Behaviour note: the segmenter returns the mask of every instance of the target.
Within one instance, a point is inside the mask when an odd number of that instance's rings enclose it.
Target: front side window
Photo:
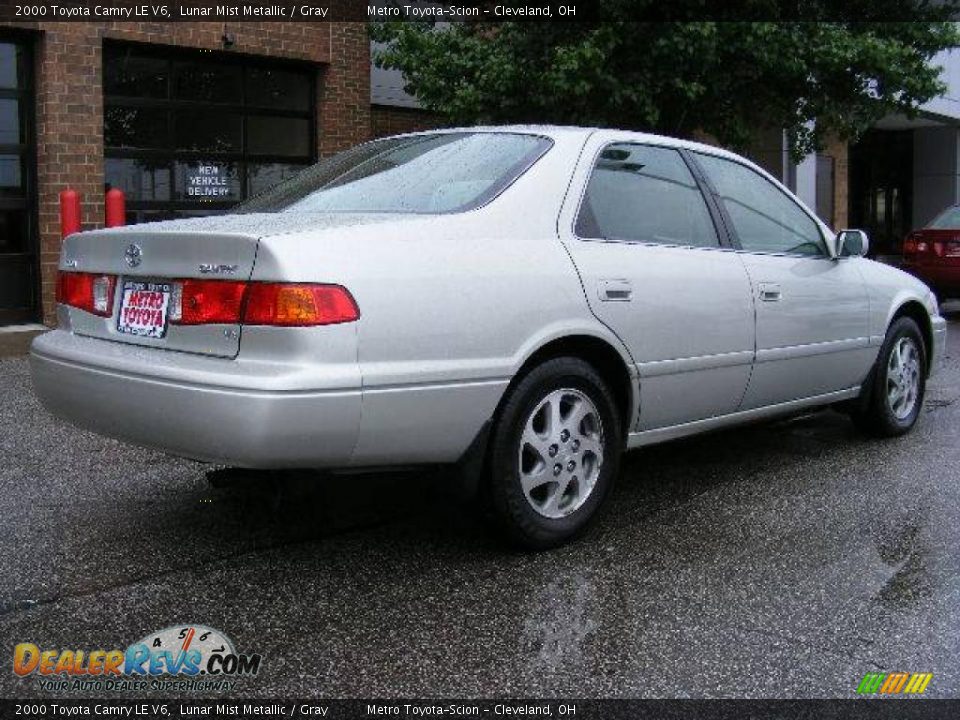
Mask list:
[[[364,144],[325,160],[237,207],[236,212],[385,213],[422,213],[427,214],[459,212],[480,206],[497,195],[536,161],[552,145],[548,139],[538,136],[510,133],[467,133],[438,133],[385,139]]]
[[[710,155],[698,154],[697,158],[707,174],[731,220],[742,248],[751,252],[782,253],[822,256],[827,254],[823,238],[816,222],[779,188],[761,175],[743,164]]]
[[[704,199],[690,171],[678,151],[672,149],[617,142],[604,148],[594,166],[576,222],[575,231],[582,238],[702,247],[717,247],[719,242]]]

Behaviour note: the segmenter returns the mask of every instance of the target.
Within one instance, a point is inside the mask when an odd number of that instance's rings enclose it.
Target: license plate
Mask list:
[[[168,314],[173,284],[125,280],[123,286],[117,328],[119,332],[142,337],[163,338],[166,334]]]
[[[951,243],[946,246],[945,253],[946,257],[960,257],[960,243]]]

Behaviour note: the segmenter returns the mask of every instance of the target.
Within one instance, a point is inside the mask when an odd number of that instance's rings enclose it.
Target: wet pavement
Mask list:
[[[630,455],[607,515],[589,536],[569,547],[538,555],[511,553],[450,495],[446,476],[258,478],[239,487],[211,488],[200,465],[117,443],[68,426],[43,412],[32,394],[25,360],[0,361],[0,667],[0,697],[55,697],[10,672],[13,645],[29,641],[45,648],[123,648],[154,630],[197,622],[226,632],[242,652],[263,654],[261,673],[239,682],[235,693],[249,697],[551,696],[568,697],[851,697],[864,672],[934,672],[926,696],[960,698],[960,306],[953,305],[947,360],[928,389],[927,404],[913,435],[882,443],[859,436],[845,417],[830,411],[649,448]]]

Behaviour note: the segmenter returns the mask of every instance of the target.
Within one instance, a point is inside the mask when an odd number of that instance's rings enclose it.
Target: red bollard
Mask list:
[[[105,203],[105,223],[106,227],[116,227],[125,225],[125,195],[123,191],[117,188],[113,188],[106,192]]]
[[[64,238],[71,234],[81,231],[81,201],[79,193],[72,189],[62,190],[59,196],[60,204],[61,238]]]

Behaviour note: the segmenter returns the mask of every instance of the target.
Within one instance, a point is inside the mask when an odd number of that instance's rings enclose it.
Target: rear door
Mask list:
[[[587,143],[560,221],[560,235],[578,269],[589,305],[596,316],[616,333],[629,349],[639,371],[641,404],[637,429],[654,429],[729,413],[737,409],[747,384],[754,352],[754,312],[748,276],[737,254],[724,244],[716,217],[683,154],[675,148],[638,143],[631,136],[615,133],[595,133]]]
[[[703,169],[751,279],[756,302],[756,362],[742,408],[748,409],[831,393],[860,385],[869,368],[876,350],[869,347],[869,302],[866,286],[857,267],[858,258],[831,258],[820,224],[800,204],[768,178],[747,165],[727,158],[697,153],[693,156]]]

